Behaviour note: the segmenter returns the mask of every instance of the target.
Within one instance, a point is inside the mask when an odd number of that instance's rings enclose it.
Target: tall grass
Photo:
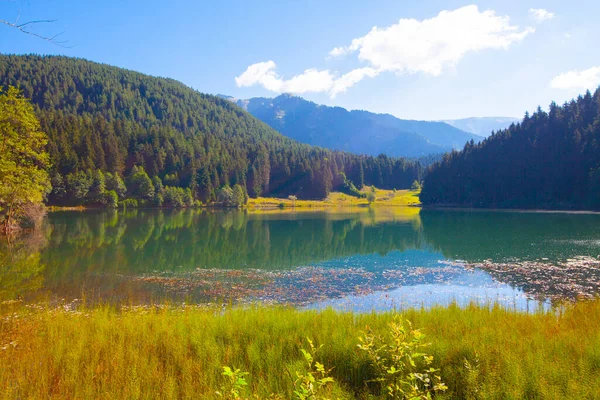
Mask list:
[[[0,329],[0,398],[129,398],[213,398],[223,383],[223,365],[249,372],[248,389],[259,398],[266,398],[275,393],[282,398],[292,398],[293,384],[290,374],[302,367],[301,349],[309,336],[319,347],[319,361],[331,370],[335,383],[329,386],[329,398],[363,398],[367,396],[367,381],[373,378],[373,370],[364,354],[357,349],[358,338],[368,326],[373,332],[385,332],[394,314],[355,314],[330,311],[302,311],[286,308],[259,308],[214,310],[168,307],[157,310],[118,311],[109,307],[99,307],[76,312],[50,309],[38,310],[4,304]],[[486,398],[509,399],[538,398],[598,398],[600,386],[600,301],[578,303],[559,311],[526,314],[495,307],[451,307],[405,311],[401,315],[427,335],[435,367],[448,387],[442,398]]]

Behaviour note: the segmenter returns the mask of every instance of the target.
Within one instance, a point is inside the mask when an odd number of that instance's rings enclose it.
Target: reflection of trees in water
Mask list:
[[[465,211],[423,210],[421,214],[424,238],[447,258],[464,260],[473,267],[484,270],[498,281],[511,285],[538,299],[576,298],[580,296],[592,296],[597,294],[600,286],[600,266],[597,259],[600,255],[600,215],[586,214],[567,214]],[[579,259],[583,256],[592,258]]]
[[[45,270],[46,290],[60,297],[71,298],[140,299],[149,296],[142,284],[125,278],[170,271],[177,273],[206,268],[280,270],[311,264],[319,261],[359,254],[380,253],[421,247],[418,209],[406,215],[398,211],[376,212],[369,210],[347,213],[302,213],[292,214],[250,213],[239,211],[182,210],[178,211],[143,210],[106,212],[61,212],[50,214],[49,225],[52,229],[47,248],[42,252],[41,261],[49,267]]]
[[[28,293],[41,288],[44,283],[44,278],[43,273],[45,269],[45,265],[42,261],[41,251],[46,246],[49,229],[45,228],[37,231],[12,238],[0,237],[0,301],[13,300],[19,299]]]
[[[178,276],[199,269],[259,269],[269,271],[279,271],[358,254],[384,254],[395,250],[420,249],[441,251],[448,259],[460,259],[472,263],[487,259],[502,261],[513,259],[562,258],[591,253],[595,246],[574,246],[573,241],[586,242],[600,238],[600,215],[533,214],[447,211],[426,211],[401,214],[407,211],[370,209],[348,212],[250,213],[239,211],[182,210],[176,211],[137,210],[108,212],[61,212],[51,214],[40,244],[35,243],[14,245],[10,263],[5,243],[0,248],[1,261],[0,284],[2,298],[11,298],[44,285],[49,292],[68,298],[80,297],[83,293],[100,298],[149,298],[148,287],[141,282],[123,277],[152,276],[168,270]],[[523,274],[516,270],[495,278],[528,291],[530,287]]]
[[[544,258],[554,261],[583,255],[597,257],[600,253],[600,215],[585,214],[501,212],[422,210],[421,215],[424,239],[437,250],[441,251],[446,258],[464,260],[468,262],[477,262],[490,259],[498,262],[514,260],[534,260]]]
[[[281,269],[354,254],[378,253],[419,247],[419,231],[410,223],[398,224],[373,223],[373,216],[352,214],[336,215],[321,214],[273,215],[250,214],[238,211],[212,212],[188,210],[180,211],[137,211],[132,213],[58,213],[50,216],[54,229],[49,248],[45,253],[48,262],[61,264],[52,266],[58,277],[64,277],[70,268],[80,271],[135,273],[162,270],[206,268],[242,269],[246,268]]]

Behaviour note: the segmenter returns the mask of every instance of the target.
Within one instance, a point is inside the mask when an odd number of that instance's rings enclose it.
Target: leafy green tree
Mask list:
[[[368,203],[371,204],[376,201],[376,197],[375,193],[371,191],[372,192],[368,192],[366,196]]]
[[[238,184],[237,184],[233,186],[232,191],[232,201],[233,205],[240,207],[241,206],[245,206],[247,203],[247,196],[242,186]]]
[[[4,214],[3,230],[7,232],[15,228],[15,219],[27,203],[41,203],[46,195],[51,189],[49,176],[46,169],[49,165],[49,157],[45,149],[47,138],[45,133],[41,129],[40,124],[34,113],[33,107],[15,87],[9,87],[7,92],[0,92],[0,213]]]
[[[66,178],[67,184],[67,191],[69,196],[75,204],[79,205],[83,204],[88,197],[89,191],[92,185],[93,181],[92,177],[84,171],[79,171],[77,172],[68,174]]]
[[[165,186],[163,193],[164,201],[163,205],[171,207],[176,208],[184,207],[190,205],[190,202],[193,202],[193,198],[191,201],[188,197],[191,197],[191,190],[188,194],[183,188],[179,188],[170,186]]]
[[[152,200],[154,196],[155,190],[152,181],[143,168],[143,167],[134,166],[128,180],[127,185],[130,196],[133,198],[144,201]]]
[[[61,203],[66,196],[67,192],[66,184],[62,175],[58,172],[54,172],[51,176],[51,185],[52,189],[50,193],[51,201],[54,203]]]
[[[411,190],[414,191],[422,190],[421,189],[421,183],[420,185],[419,181],[415,180],[412,184],[411,186]]]
[[[124,199],[127,193],[127,189],[122,179],[117,172],[113,174],[109,172],[105,174],[105,185],[107,191],[114,191],[118,195],[119,199]]]
[[[155,206],[161,207],[164,203],[164,187],[162,182],[160,178],[159,177],[155,175],[152,179],[153,184],[155,192],[153,202]]]
[[[118,197],[117,193],[113,190],[109,190],[104,193],[104,204],[105,204],[107,208],[117,208],[118,206]]]
[[[101,170],[96,170],[93,174],[92,184],[89,191],[88,197],[88,201],[91,203],[100,204],[104,204],[106,199],[105,194],[106,190],[105,177]]]
[[[233,191],[231,187],[227,185],[220,188],[217,193],[217,201],[223,204],[224,205],[229,205],[233,204]]]

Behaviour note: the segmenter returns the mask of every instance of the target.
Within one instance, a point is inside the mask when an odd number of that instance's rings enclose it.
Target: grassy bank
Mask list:
[[[326,199],[320,200],[291,200],[287,198],[268,198],[262,197],[249,199],[248,209],[275,208],[295,208],[299,209],[312,208],[340,207],[359,206],[369,206],[368,199],[349,195],[339,192],[332,192]],[[420,191],[402,190],[385,190],[375,188],[375,194],[376,198],[373,204],[383,206],[411,206],[420,205],[419,195]],[[360,192],[366,193],[371,191],[371,187],[366,187]]]
[[[373,377],[373,370],[364,354],[357,349],[358,338],[368,326],[376,332],[385,333],[392,318],[391,313],[361,315],[329,311],[306,312],[283,308],[216,311],[174,308],[151,311],[143,309],[124,311],[101,308],[72,312],[61,310],[27,310],[20,306],[4,305],[0,335],[0,398],[213,398],[223,383],[222,366],[230,366],[249,372],[247,389],[258,398],[267,398],[275,392],[282,398],[293,398],[293,374],[303,369],[300,348],[307,348],[306,336],[323,345],[316,358],[329,368],[336,383],[329,384],[323,394],[330,398],[367,398],[366,382]],[[462,309],[455,307],[408,311],[401,315],[425,333],[431,345],[427,351],[434,356],[433,367],[437,368],[448,389],[440,398],[486,398],[509,399],[538,398],[597,398],[600,384],[600,301],[580,303],[559,313],[524,314],[496,308],[473,307]]]

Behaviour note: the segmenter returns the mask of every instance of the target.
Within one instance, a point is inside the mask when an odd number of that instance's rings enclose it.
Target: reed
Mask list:
[[[247,389],[254,398],[293,398],[294,382],[290,377],[304,365],[301,350],[305,346],[307,337],[320,347],[318,358],[336,382],[326,387],[328,398],[365,398],[379,395],[367,382],[373,378],[374,370],[365,354],[357,348],[358,338],[366,332],[385,334],[395,313],[356,314],[332,311],[305,311],[282,307],[262,307],[215,309],[171,306],[117,310],[108,306],[71,310],[21,306],[13,303],[1,305],[0,344],[0,398],[129,398],[214,398],[227,379],[222,374],[225,365],[246,373]],[[496,398],[501,399],[548,398],[597,398],[600,381],[600,300],[568,305],[559,310],[522,313],[495,306],[444,307],[403,311],[400,317],[409,321],[426,335],[435,368],[449,389],[438,398]]]

